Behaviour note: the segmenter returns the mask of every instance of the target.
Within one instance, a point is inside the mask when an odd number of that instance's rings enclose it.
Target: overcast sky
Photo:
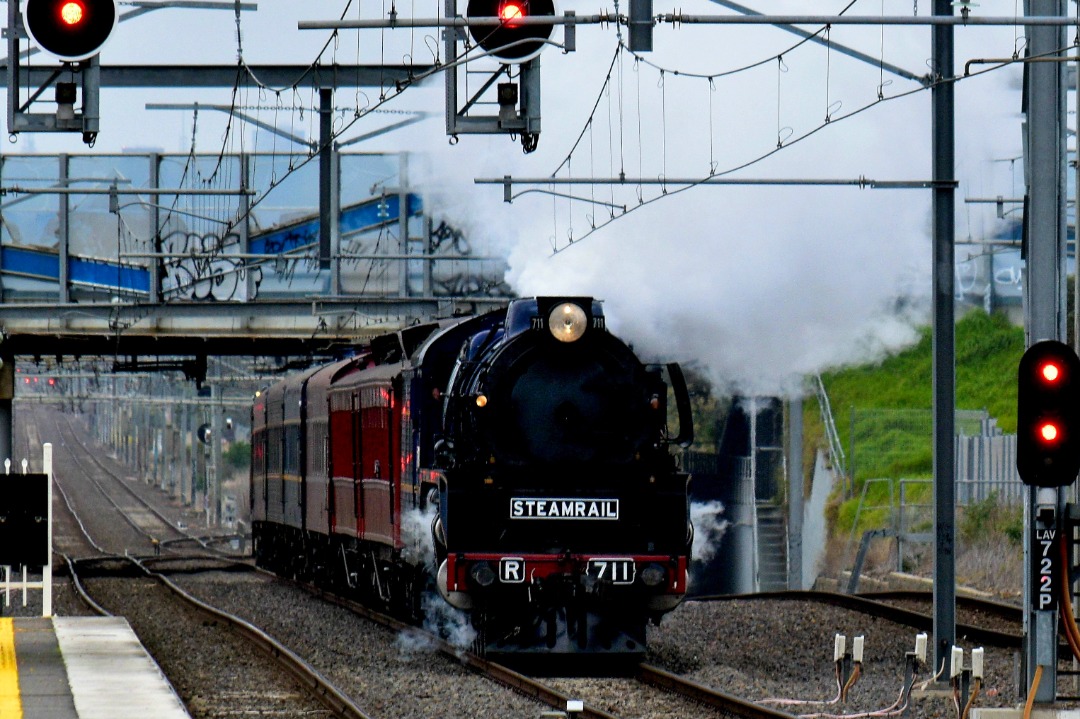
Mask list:
[[[617,46],[617,27],[579,27],[574,54],[550,47],[541,55],[543,127],[537,152],[527,155],[506,135],[469,135],[450,145],[443,124],[444,90],[440,77],[405,92],[385,109],[433,111],[435,118],[354,148],[415,153],[410,179],[424,191],[430,211],[467,230],[476,251],[504,253],[511,261],[511,283],[520,294],[579,293],[605,298],[612,325],[648,353],[669,359],[701,361],[717,383],[746,392],[798,392],[803,375],[846,362],[864,360],[912,341],[912,324],[929,321],[925,303],[930,291],[930,195],[928,191],[808,187],[699,187],[653,201],[663,190],[655,186],[556,188],[583,198],[570,202],[537,192],[503,204],[501,187],[474,185],[475,177],[550,177],[582,135],[566,176],[702,178],[769,156],[737,173],[738,178],[925,180],[931,178],[930,93],[917,84],[815,44],[796,45],[797,36],[769,26],[661,25],[654,30],[655,50],[639,62],[623,53],[603,91]],[[963,204],[963,198],[1021,193],[1020,167],[1003,160],[1020,156],[1020,68],[1011,66],[957,84],[957,236],[980,238],[999,230],[992,207]],[[162,10],[121,24],[102,54],[104,64],[236,63],[237,21],[232,11]],[[146,102],[230,103],[229,91],[104,91],[101,130],[95,154],[138,148],[187,151],[192,133],[191,113],[145,111]],[[359,16],[356,2],[263,0],[241,18],[243,54],[247,63],[311,63],[330,36],[326,31],[298,31],[297,21]],[[344,31],[323,57],[325,62],[431,63],[441,47],[435,30]],[[828,38],[920,75],[928,72],[931,30],[927,27],[864,27],[837,25]],[[968,59],[1010,57],[1024,40],[1014,27],[957,28],[956,66],[961,75]],[[858,0],[847,14],[926,16],[932,0]],[[318,100],[309,87],[278,94],[246,88],[237,101],[246,106],[314,106]],[[847,0],[806,2],[744,0],[760,12],[838,14]],[[8,152],[85,152],[77,135],[23,137]],[[201,113],[196,144],[200,152],[220,149],[226,117]],[[307,134],[317,133],[317,116],[277,112],[278,123]],[[1023,8],[1019,0],[982,0],[978,15],[1013,16]],[[395,6],[401,16],[433,17],[442,3],[414,0]],[[364,107],[375,99],[373,90],[342,89],[337,106]],[[685,14],[729,14],[708,0],[690,0],[679,7]],[[591,15],[617,6],[563,1],[558,8]],[[343,140],[389,122],[384,114],[359,120]],[[765,60],[759,68],[709,81],[689,74],[715,75]],[[364,3],[362,18],[388,13],[391,2]],[[602,201],[637,209],[609,223],[611,211]],[[273,110],[262,110],[259,118],[272,121]]]

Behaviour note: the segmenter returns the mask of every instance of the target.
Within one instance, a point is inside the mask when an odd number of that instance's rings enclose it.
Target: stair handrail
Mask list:
[[[846,464],[846,459],[836,427],[830,402],[820,374],[816,374],[816,393],[827,440],[829,445],[829,450],[833,460],[833,464],[837,467],[841,475],[847,477]]]

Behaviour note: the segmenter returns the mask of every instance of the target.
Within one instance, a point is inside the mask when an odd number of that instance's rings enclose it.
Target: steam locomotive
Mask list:
[[[254,551],[258,565],[280,574],[305,579],[404,615],[419,617],[432,584],[444,602],[467,613],[475,632],[475,647],[486,654],[638,654],[644,651],[646,626],[677,606],[685,595],[692,530],[688,509],[688,475],[680,470],[669,447],[691,442],[692,422],[686,386],[678,365],[644,365],[626,344],[607,331],[601,301],[582,297],[540,297],[512,300],[506,308],[486,314],[413,326],[375,339],[355,356],[293,376],[261,392],[253,403],[251,489]]]

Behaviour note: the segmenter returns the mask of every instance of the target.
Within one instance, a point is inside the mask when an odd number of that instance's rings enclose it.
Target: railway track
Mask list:
[[[437,663],[423,657],[432,649],[422,648],[419,654],[391,653],[378,668],[369,669],[365,678],[359,664],[374,644],[372,639],[345,639],[346,634],[355,630],[357,614],[371,613],[355,604],[339,625],[328,622],[326,609],[302,606],[307,602],[332,600],[323,593],[304,601],[295,589],[256,574],[247,566],[165,550],[160,558],[146,556],[149,541],[128,539],[90,552],[82,549],[83,556],[72,568],[73,575],[109,608],[120,606],[118,594],[147,594],[155,597],[147,602],[159,616],[163,602],[180,602],[164,582],[146,572],[162,575],[194,598],[266,634],[276,636],[279,645],[309,659],[317,674],[321,674],[330,688],[305,691],[305,701],[314,702],[316,695],[327,692],[353,698],[356,714],[341,714],[325,704],[304,710],[319,716],[428,716],[430,711],[403,709],[405,703],[431,693],[446,705],[446,696],[463,697],[461,706],[440,711],[446,717],[537,716],[546,708],[564,710],[567,700],[584,698],[586,704],[580,716],[610,719],[662,716],[699,717],[727,716],[760,719],[791,716],[783,712],[717,691],[712,687],[729,685],[710,677],[694,676],[674,664],[636,666],[631,676],[590,680],[560,680],[530,676],[484,660],[402,624],[388,623],[388,637],[378,641],[391,645],[402,638],[429,647],[439,643],[443,659]],[[786,593],[734,599],[756,604],[768,612],[768,602],[775,601],[797,608],[807,604],[822,603],[917,628],[929,620],[929,616],[901,606],[911,617],[897,610],[897,604],[918,604],[918,595],[851,599],[845,595]],[[177,634],[203,635],[203,644],[224,644],[243,628],[228,630],[223,638],[204,635],[208,627],[231,626],[225,617],[186,607],[169,614],[197,616],[191,629],[172,629],[161,644],[173,642]],[[356,687],[380,672],[396,677],[393,664],[419,664],[399,678],[387,680],[387,688],[365,689]],[[146,521],[147,509],[126,500],[106,505],[113,514],[128,508]],[[117,546],[143,554],[139,564],[112,559],[110,554]],[[286,701],[279,696],[257,697],[257,689],[250,690],[257,700],[252,711],[265,711],[269,702]],[[121,521],[115,518],[95,524],[122,527],[126,535],[144,523]],[[92,463],[78,465],[72,462],[68,469],[82,476],[102,471]],[[323,647],[315,650],[303,644],[303,634],[326,636]],[[219,580],[211,577],[221,577],[220,584],[231,585],[231,603],[220,596],[229,592],[206,589]],[[520,705],[503,690],[493,689],[495,682],[516,695],[537,703]],[[742,697],[759,698],[772,693],[736,689]],[[159,524],[143,528],[164,538],[165,528]],[[136,628],[140,635],[160,633],[147,621],[148,629]],[[201,661],[227,667],[229,660],[214,658]],[[84,488],[90,493],[105,494],[91,482]],[[419,685],[408,684],[411,674],[425,678]],[[95,503],[87,512],[104,513],[105,508]],[[75,443],[70,449],[84,453],[89,449]],[[400,694],[380,698],[376,693],[396,691]],[[283,652],[264,646],[260,654]],[[719,605],[732,598],[715,598],[712,603]],[[477,702],[491,704],[493,708],[475,708]],[[120,486],[132,483],[114,475]],[[99,479],[107,489],[114,480]],[[165,667],[175,659],[160,660]],[[193,703],[201,701],[196,690]],[[58,475],[58,486],[65,480]]]
[[[233,559],[219,556],[184,557],[167,550],[163,556],[145,556],[150,550],[169,549],[169,541],[188,537],[166,516],[133,492],[124,480],[95,459],[85,463],[77,454],[90,454],[71,427],[58,422],[56,426],[80,479],[92,486],[97,500],[91,505],[82,490],[78,501],[95,513],[97,531],[106,526],[123,530],[121,539],[105,540],[97,536],[77,509],[69,491],[71,487],[59,471],[55,474],[59,497],[91,552],[84,551],[81,558],[65,557],[73,583],[85,602],[98,613],[108,614],[96,590],[104,584],[133,581],[133,577],[145,576],[169,591],[171,603],[184,603],[185,609],[167,613],[182,616],[193,610],[202,616],[201,627],[220,627],[223,632],[239,636],[273,660],[324,707],[327,716],[355,719],[371,717],[313,665],[254,623],[195,596],[180,586],[163,572],[152,569],[182,563],[188,565],[179,570],[174,565],[168,572],[197,573],[208,568],[191,568],[192,561],[211,562],[210,568],[218,571],[231,568],[220,563]],[[474,671],[528,696],[545,700],[552,706],[565,707],[565,699],[552,694],[539,684],[531,684],[528,679],[503,668],[465,662]],[[460,652],[447,645],[445,653],[460,662]],[[223,638],[201,642],[208,646],[230,644]],[[141,589],[160,597],[161,590],[147,590],[145,586]],[[105,520],[103,499],[112,520]],[[307,716],[312,710],[309,706],[298,713]],[[231,566],[250,571],[251,565]],[[266,581],[280,583],[280,579],[268,577]],[[264,705],[246,711],[263,711]],[[143,557],[132,556],[132,552],[142,552]],[[203,543],[203,548],[210,555],[210,548]],[[191,633],[205,633],[205,628]]]
[[[169,591],[165,593],[141,586],[141,592],[158,597],[151,603],[159,604],[164,593],[174,605],[179,602],[185,608],[165,613],[172,619],[191,617],[188,622],[180,622],[188,628],[170,632],[174,638],[199,636],[200,652],[214,651],[218,655],[210,665],[226,666],[230,658],[235,662],[240,658],[247,672],[251,667],[254,652],[261,656],[257,663],[276,665],[276,669],[257,668],[253,670],[277,685],[298,683],[308,695],[300,698],[292,688],[276,692],[287,713],[300,717],[319,713],[339,719],[372,719],[326,679],[312,665],[251,623],[192,596],[163,574],[153,571],[143,559],[133,556],[128,545],[119,554],[103,546],[109,542],[93,535],[73,502],[74,487],[58,473],[54,473],[54,480],[63,505],[71,519],[79,528],[85,542],[98,556],[79,558],[63,555],[75,589],[90,608],[101,615],[110,613],[92,587],[110,574],[131,575],[132,568]],[[153,549],[165,538],[190,539],[189,535],[175,527],[167,517],[133,491],[121,479],[94,459],[95,468],[86,467],[65,442],[69,457],[82,469],[81,478],[89,482],[112,509],[113,523],[119,517]],[[221,709],[229,713],[265,710],[266,701],[258,687],[245,692],[234,692]],[[110,491],[99,477],[103,473],[115,480],[112,486],[124,488],[123,492]],[[94,580],[81,575],[84,566],[95,566]],[[57,429],[69,440],[76,439],[69,426],[66,432],[58,422]],[[111,572],[101,570],[103,560],[120,565]],[[135,618],[136,630],[148,626]],[[123,540],[126,544],[132,532],[124,531]],[[238,646],[237,637],[242,638],[247,647]],[[254,698],[253,706],[246,705],[245,698]],[[222,561],[220,555],[204,561]],[[78,495],[85,500],[87,492],[81,490]],[[202,542],[207,553],[215,553]]]
[[[932,595],[926,592],[897,591],[858,595],[810,590],[767,592],[750,595],[726,595],[696,598],[701,602],[720,602],[750,599],[823,603],[899,623],[921,631],[933,632]],[[1023,616],[1019,607],[973,597],[957,597],[958,618],[955,632],[974,643],[1007,648],[1021,647],[1023,641],[1022,626]],[[991,623],[1000,626],[1003,621],[1011,626],[1007,629],[994,628]],[[926,608],[924,612],[912,607]]]
[[[604,693],[617,699],[605,701],[605,705],[618,706],[628,692],[637,692],[633,716],[639,716],[643,705],[656,704],[657,715],[680,716],[723,716],[750,719],[775,719],[790,718],[790,714],[751,703],[740,698],[703,685],[649,664],[641,663],[631,668],[630,676],[606,676],[590,681],[594,689],[604,686]],[[555,680],[533,677],[502,664],[486,660],[429,632],[425,632],[425,637],[440,653],[519,692],[561,711],[571,699],[580,699],[576,680]],[[416,633],[417,628],[393,617],[374,611],[359,603],[324,591],[312,585],[298,585],[311,594],[397,632]],[[584,719],[620,719],[620,715],[604,709],[595,703],[586,702],[578,715]],[[682,711],[672,703],[684,705]]]
[[[134,531],[134,536],[138,538],[134,546],[125,546],[122,551],[139,555],[157,554],[162,551],[191,547],[201,552],[219,556],[236,557],[236,553],[226,551],[212,545],[230,537],[194,535],[183,528],[184,523],[175,511],[172,517],[166,515],[157,502],[150,501],[143,493],[138,492],[133,486],[99,458],[96,452],[92,451],[74,427],[69,416],[52,414],[51,418],[66,455],[75,464],[81,475],[96,487],[102,499],[112,507]]]
[[[112,575],[138,572],[154,579],[204,614],[230,627],[274,657],[336,716],[355,717],[367,716],[313,666],[251,622],[197,598],[162,573],[151,569],[185,561],[184,557],[125,557],[134,568],[109,568],[99,559],[119,556],[94,542],[58,481],[61,494],[71,514],[79,523],[85,537],[100,557],[70,560],[69,567],[73,579],[88,603],[105,612],[85,588],[88,583]],[[211,550],[205,542],[192,537],[176,527],[174,522],[133,490],[123,479],[94,456],[68,421],[53,418],[64,447],[81,449],[81,453],[69,452],[81,475],[90,481],[115,512],[124,518],[124,522],[145,541],[126,544],[122,552],[171,550],[179,541],[198,541],[203,550]],[[701,713],[700,709],[706,706],[720,709],[725,716],[782,717],[786,716],[710,689],[659,669],[642,664],[633,677],[608,680],[616,694],[625,693],[618,684],[637,684],[636,693],[653,695],[646,703],[661,705],[682,702],[699,710],[695,715],[714,716],[718,713]],[[437,647],[440,653],[474,672],[554,709],[564,709],[573,697],[552,687],[551,683],[527,676],[503,665],[487,661],[426,632],[423,641]],[[419,630],[390,617],[378,614],[357,604],[309,587],[308,591],[394,631],[417,635]],[[619,715],[588,705],[579,716],[596,719],[619,719]],[[103,474],[109,478],[109,486],[97,478]],[[91,466],[87,466],[78,454],[88,457]]]

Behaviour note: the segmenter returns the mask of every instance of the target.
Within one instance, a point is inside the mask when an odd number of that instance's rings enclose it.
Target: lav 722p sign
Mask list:
[[[1033,595],[1034,609],[1051,611],[1056,608],[1057,598],[1056,586],[1057,568],[1057,556],[1053,549],[1056,542],[1057,529],[1037,528],[1034,530],[1032,578],[1035,589]]]

